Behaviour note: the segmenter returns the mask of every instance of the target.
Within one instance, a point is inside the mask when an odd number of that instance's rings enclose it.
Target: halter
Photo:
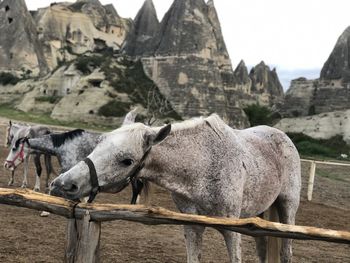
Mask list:
[[[132,179],[136,177],[143,168],[145,163],[145,161],[150,152],[152,147],[149,147],[146,151],[143,156],[137,164],[133,168],[124,179],[120,180],[117,182],[112,183],[101,186],[99,184],[96,170],[94,164],[90,158],[88,158],[84,159],[84,161],[87,165],[89,169],[90,177],[90,181],[92,188],[92,189],[89,195],[88,203],[91,203],[95,198],[98,193],[98,192],[105,191],[117,187],[121,189],[119,191],[123,190],[132,180]]]
[[[11,166],[15,167],[15,162],[19,157],[22,163],[24,160],[24,143],[25,142],[21,143],[21,147],[20,150],[15,156],[13,160],[6,160],[6,162],[11,164]]]

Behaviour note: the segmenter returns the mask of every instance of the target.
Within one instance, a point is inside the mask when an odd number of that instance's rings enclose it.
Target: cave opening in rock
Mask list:
[[[9,16],[8,21],[10,25],[13,21],[13,18],[10,18]]]
[[[11,8],[7,5],[6,4],[5,10],[7,13],[10,9]]]

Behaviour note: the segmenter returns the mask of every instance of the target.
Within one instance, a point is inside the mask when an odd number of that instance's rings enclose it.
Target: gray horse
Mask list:
[[[67,171],[79,162],[85,159],[94,149],[100,140],[101,134],[89,132],[79,129],[62,133],[53,133],[36,138],[30,139],[26,138],[26,137],[18,139],[18,144],[23,146],[24,158],[26,158],[33,150],[56,156],[57,157],[61,167],[61,174]],[[143,188],[147,191],[148,183],[144,184],[139,180],[135,180],[132,185],[133,189],[133,194],[131,202],[132,204],[136,203],[140,193]],[[137,115],[136,109],[130,112],[125,116],[122,126],[126,125],[133,124]]]
[[[205,119],[198,119],[159,128],[153,128],[140,124],[126,126],[105,135],[95,149],[88,157],[92,162],[96,170],[99,186],[103,189],[110,188],[128,180],[136,169],[142,169],[137,176],[154,183],[169,190],[177,207],[181,212],[205,215],[239,218],[251,217],[259,215],[268,210],[272,205],[276,206],[281,223],[294,224],[299,203],[301,183],[300,170],[300,159],[297,151],[290,139],[281,131],[266,126],[262,126],[241,130],[235,130],[226,125],[218,116],[213,115]],[[51,185],[51,194],[72,198],[90,195],[93,188],[90,179],[90,169],[85,162],[81,162],[55,179]],[[200,262],[202,235],[205,227],[199,226],[184,226],[187,254],[187,262]],[[241,243],[239,234],[218,228],[224,237],[231,262],[241,262]],[[291,262],[292,254],[291,240],[283,239],[281,251],[281,262]],[[257,246],[260,262],[266,262],[266,238],[257,238]]]
[[[40,190],[40,178],[42,170],[40,159],[42,153],[38,151],[31,151],[26,154],[24,152],[24,147],[19,142],[20,138],[25,137],[29,138],[33,138],[41,136],[50,133],[49,128],[41,126],[26,126],[14,124],[10,121],[6,131],[6,146],[11,148],[4,164],[4,167],[11,170],[11,177],[8,185],[13,185],[14,181],[14,171],[20,164],[24,162],[24,173],[22,185],[23,188],[27,187],[27,178],[30,155],[34,155],[34,162],[36,170],[36,180],[34,188],[35,192]],[[47,176],[46,179],[46,187],[48,187],[50,175],[53,171],[51,161],[51,156],[48,154],[44,154],[44,158]]]

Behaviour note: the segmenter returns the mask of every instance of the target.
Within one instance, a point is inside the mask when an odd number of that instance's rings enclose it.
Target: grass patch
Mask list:
[[[103,132],[112,130],[118,127],[114,126],[116,125],[111,126],[97,125],[90,124],[82,122],[78,122],[62,121],[51,118],[49,114],[40,114],[29,112],[24,112],[13,108],[8,104],[0,104],[0,116],[5,117],[9,119],[14,120],[26,122],[30,122],[42,124],[60,126],[64,126],[70,128],[78,128],[94,130]]]
[[[349,157],[345,159],[340,156],[342,154],[346,154],[350,157],[350,146],[344,141],[340,135],[335,136],[329,139],[315,139],[301,133],[288,133],[287,135],[289,136],[302,156],[309,156],[325,158],[339,159],[346,160],[350,160]]]
[[[37,102],[49,102],[51,104],[55,104],[59,102],[62,98],[61,96],[43,96],[39,97],[36,97],[35,100]]]
[[[6,72],[0,72],[0,84],[5,86],[8,85],[16,85],[21,79],[10,73]]]

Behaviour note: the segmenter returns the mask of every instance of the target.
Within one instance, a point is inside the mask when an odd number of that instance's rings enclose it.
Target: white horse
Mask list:
[[[153,128],[140,124],[126,126],[107,134],[88,157],[90,161],[81,162],[55,179],[51,185],[51,193],[73,199],[95,194],[96,180],[101,191],[118,190],[134,176],[150,181],[170,191],[176,205],[181,212],[205,215],[239,218],[257,216],[268,210],[272,205],[276,206],[281,223],[294,224],[299,203],[301,183],[300,170],[300,159],[297,151],[290,139],[281,131],[265,126],[261,126],[243,130],[235,130],[226,125],[218,116],[213,115],[205,119],[192,120],[159,128]],[[203,226],[184,226],[188,263],[200,262]],[[224,237],[228,251],[230,262],[241,262],[241,240],[239,234],[226,230],[218,229]],[[281,262],[291,262],[292,254],[291,240],[283,239],[281,251]],[[256,238],[260,262],[266,262],[266,238]],[[93,169],[98,176],[94,180]]]
[[[29,163],[30,155],[34,155],[34,162],[36,170],[36,180],[34,188],[35,192],[40,190],[40,178],[42,170],[40,159],[41,154],[44,154],[45,165],[47,174],[46,181],[46,187],[48,187],[50,175],[53,170],[51,162],[51,155],[43,153],[39,151],[32,151],[25,154],[24,146],[21,142],[21,138],[25,137],[30,138],[35,138],[43,135],[50,134],[49,128],[41,126],[25,126],[13,124],[10,122],[7,129],[6,138],[6,146],[10,148],[9,153],[4,164],[4,167],[11,170],[11,177],[8,185],[13,185],[14,181],[14,170],[22,163],[24,163],[24,170],[22,186],[23,188],[27,188],[27,179]]]

